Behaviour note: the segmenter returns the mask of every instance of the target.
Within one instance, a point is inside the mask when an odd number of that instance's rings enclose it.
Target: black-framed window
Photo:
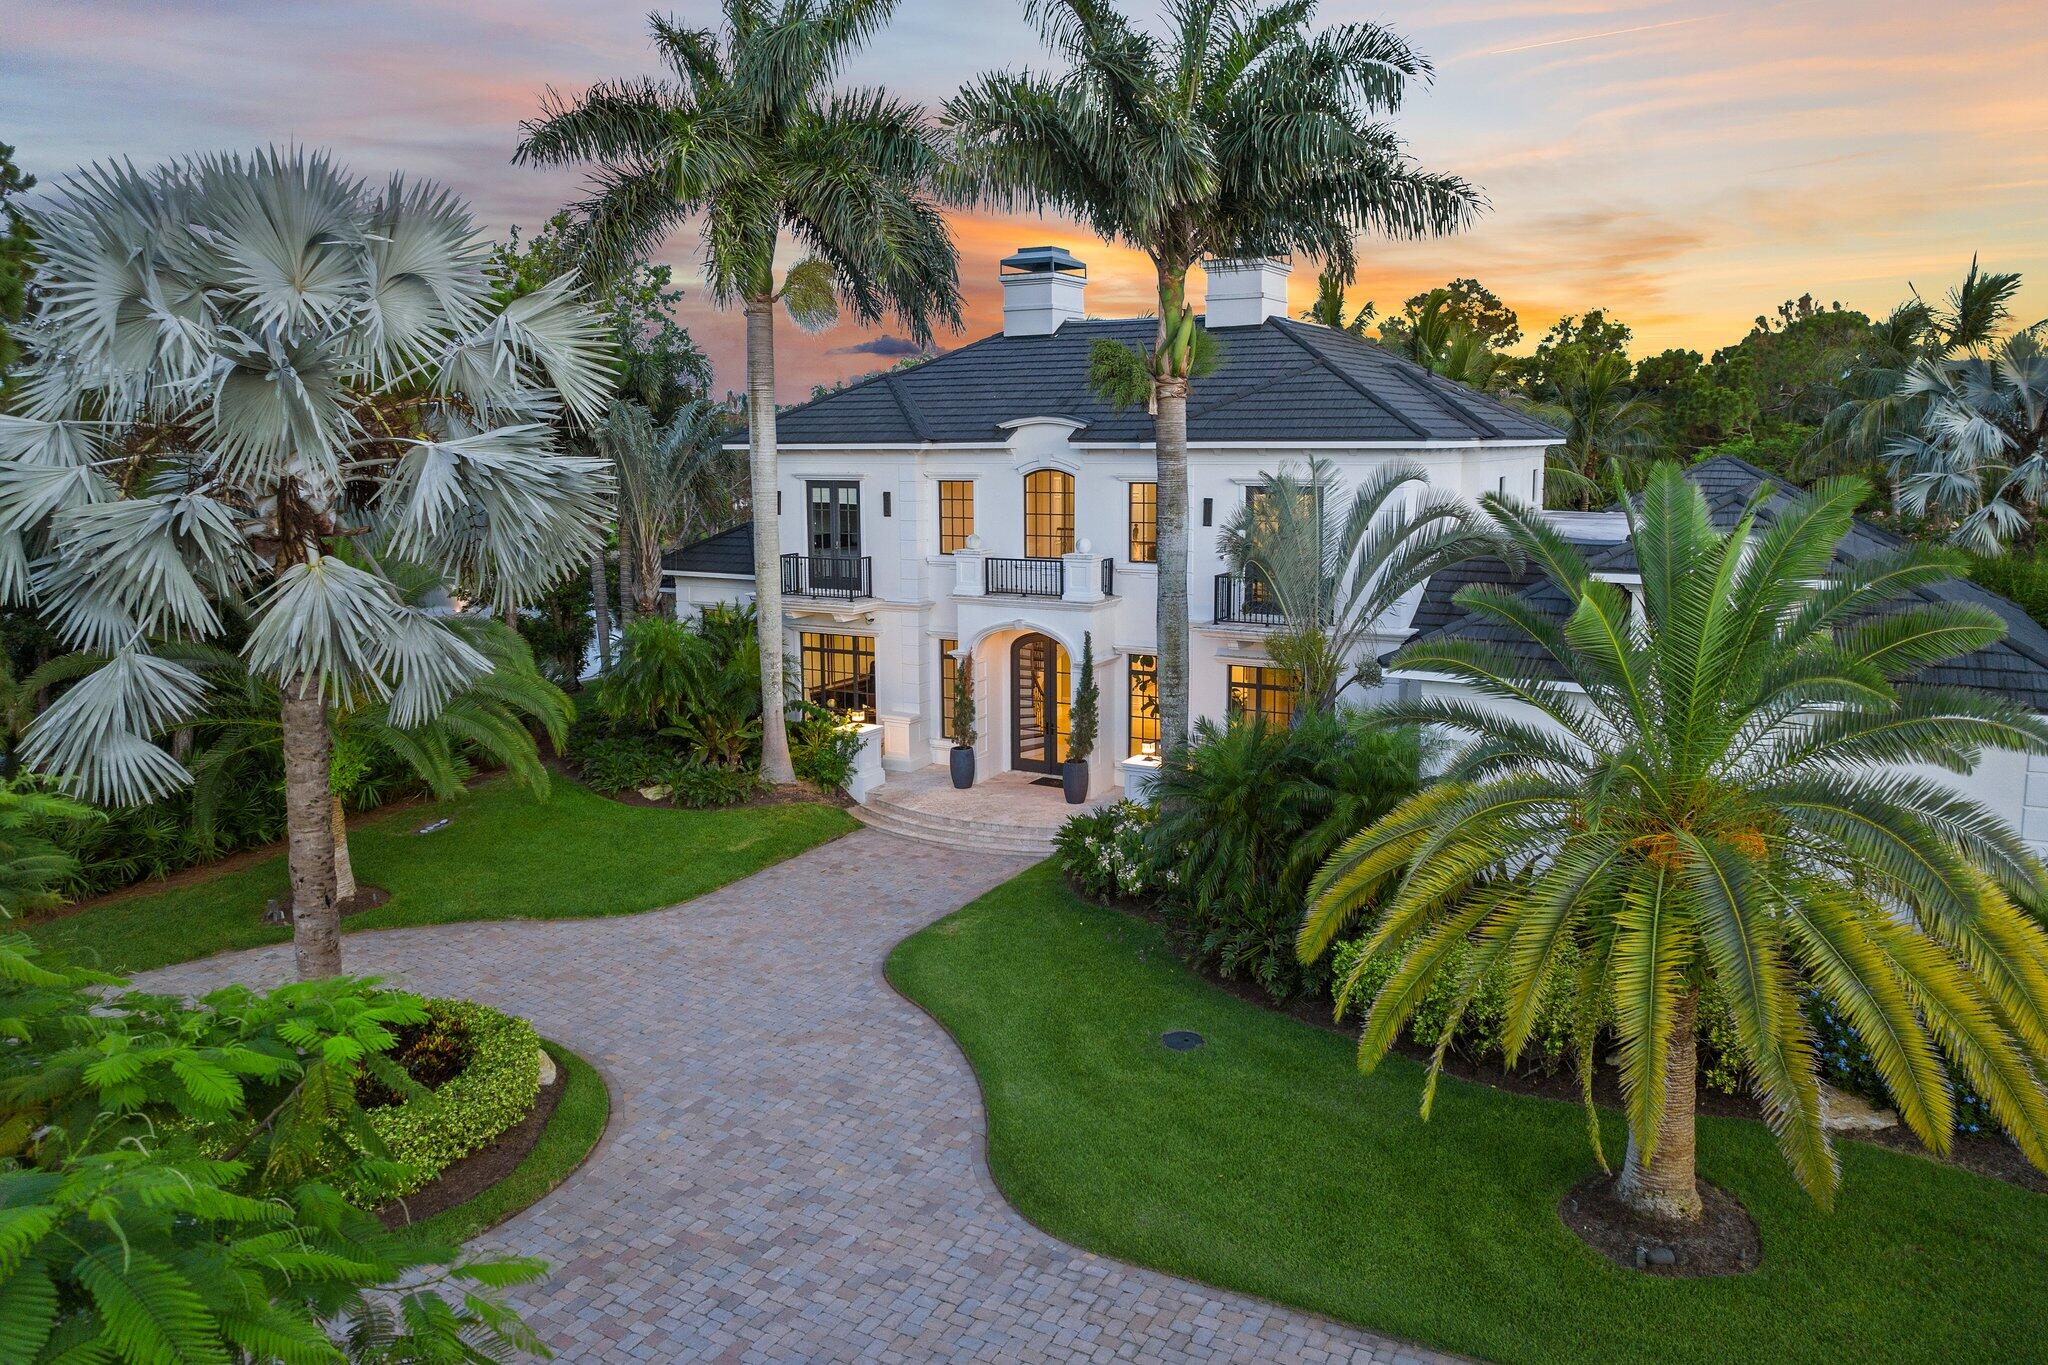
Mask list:
[[[857,557],[861,554],[860,484],[854,480],[822,480],[806,482],[808,548],[811,555],[827,557]]]
[[[843,717],[857,713],[872,720],[877,703],[874,639],[866,636],[805,632],[800,636],[800,658],[805,698]]]
[[[939,642],[939,666],[940,694],[939,698],[940,734],[942,738],[952,739],[957,738],[953,718],[953,702],[958,670],[958,660],[953,656],[958,642],[951,638],[942,638]]]
[[[1032,471],[1025,477],[1025,556],[1033,558],[1053,558],[1073,551],[1075,544],[1075,482],[1072,475],[1056,468]]]
[[[1157,484],[1153,482],[1132,482],[1129,487],[1129,536],[1128,557],[1130,563],[1157,563]]]
[[[1129,754],[1133,756],[1149,751],[1157,753],[1160,734],[1160,721],[1157,705],[1157,656],[1132,654],[1128,661],[1128,704]]]
[[[1229,706],[1246,718],[1261,717],[1271,726],[1286,726],[1291,724],[1298,705],[1300,688],[1298,675],[1292,670],[1268,666],[1232,665],[1228,668]]]
[[[969,480],[940,480],[939,485],[939,553],[952,554],[963,548],[974,533],[974,483]]]

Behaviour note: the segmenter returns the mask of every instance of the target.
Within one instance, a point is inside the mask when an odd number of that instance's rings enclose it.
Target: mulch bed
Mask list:
[[[2033,1167],[2016,1145],[1997,1136],[1954,1135],[1946,1157],[1929,1151],[1905,1126],[1848,1138],[1946,1164],[2048,1195],[2048,1174]],[[1362,1015],[1354,1012],[1342,1023],[1333,1020],[1328,1000],[1308,997],[1277,1003],[1255,982],[1227,977],[1195,962],[1183,923],[1155,906],[1131,901],[1096,902],[1162,928],[1182,961],[1204,979],[1243,1000],[1356,1041],[1362,1025]],[[1537,1096],[1577,1104],[1583,1099],[1576,1074],[1568,1070],[1548,1072],[1532,1068],[1509,1072],[1494,1062],[1474,1059],[1451,1050],[1444,1058],[1443,1070],[1449,1075],[1511,1093]],[[1697,1096],[1697,1113],[1762,1121],[1762,1112],[1751,1096],[1726,1094],[1702,1087]],[[1624,1102],[1617,1071],[1603,1065],[1595,1071],[1594,1100],[1603,1107],[1621,1109]],[[1403,1035],[1392,1050],[1427,1065],[1432,1050]]]
[[[377,908],[390,900],[392,892],[380,887],[359,883],[355,895],[336,902],[340,918],[347,918]]]
[[[420,1190],[375,1212],[387,1228],[398,1229],[430,1218],[466,1202],[511,1175],[538,1144],[569,1083],[566,1070],[559,1069],[554,1084],[541,1087],[534,1106],[527,1116],[486,1146],[448,1165],[439,1175]]]
[[[1761,1264],[1762,1249],[1755,1223],[1737,1200],[1705,1180],[1696,1183],[1705,1211],[1697,1224],[1673,1224],[1641,1215],[1615,1196],[1613,1176],[1595,1172],[1570,1190],[1559,1205],[1560,1218],[1588,1245],[1621,1267],[1660,1276],[1689,1278],[1748,1273]]]

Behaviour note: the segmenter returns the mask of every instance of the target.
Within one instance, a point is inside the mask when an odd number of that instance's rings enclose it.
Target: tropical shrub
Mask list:
[[[826,792],[840,791],[851,781],[861,742],[858,732],[843,723],[827,709],[801,699],[791,707],[789,732],[792,763],[797,776]]]
[[[758,765],[761,736],[758,647],[753,639],[739,636],[725,616],[714,619],[708,631],[691,629],[665,616],[638,617],[625,631],[620,661],[603,685],[602,706],[617,724],[670,737],[703,766],[735,770]]]
[[[54,904],[60,899],[60,886],[77,871],[77,859],[50,835],[54,830],[88,827],[100,818],[92,809],[45,790],[33,779],[18,777],[0,784],[0,919],[10,918]]]
[[[334,977],[257,993],[237,986],[196,1002],[122,991],[123,981],[48,958],[23,935],[0,935],[0,1017],[8,1021],[9,1044],[0,1050],[0,1360],[469,1362],[538,1346],[498,1294],[545,1272],[539,1261],[471,1255],[408,1230],[393,1232],[340,1194],[334,1172],[378,1192],[405,1169],[384,1154],[354,1097],[364,1075],[403,1076],[386,1057],[398,1030],[426,1018],[419,1000],[364,980]]]
[[[1508,974],[1497,966],[1481,972],[1477,988],[1460,1009],[1458,996],[1469,947],[1461,944],[1452,950],[1452,967],[1428,984],[1405,1032],[1412,1042],[1425,1047],[1443,1046],[1464,1058],[1510,1067],[1532,1066],[1543,1074],[1555,1072],[1571,1061],[1576,1026],[1573,981],[1579,962],[1576,946],[1564,946],[1538,990],[1527,1042],[1512,1066],[1508,1062],[1505,1042],[1512,991]],[[1743,1089],[1740,1054],[1726,1002],[1716,990],[1703,991],[1697,1025],[1700,1046],[1699,1081],[1720,1094],[1735,1095]],[[1332,954],[1334,1013],[1340,1021],[1361,1002],[1373,999],[1399,965],[1398,955],[1384,954],[1368,959],[1368,940],[1362,936],[1339,944]]]
[[[458,1071],[433,1087],[414,1077],[410,1095],[380,1083],[379,1096],[391,1094],[398,1102],[366,1107],[367,1122],[389,1159],[403,1164],[404,1174],[380,1180],[346,1179],[339,1182],[347,1196],[369,1207],[419,1190],[455,1160],[478,1150],[522,1120],[532,1109],[539,1093],[539,1039],[530,1023],[467,1000],[436,1000],[424,1007],[430,1036],[453,1045],[457,1029],[465,1057]]]
[[[1151,808],[1128,800],[1070,817],[1055,835],[1055,857],[1062,872],[1080,894],[1099,901],[1148,898],[1156,894],[1163,881],[1172,875],[1169,869],[1155,870],[1146,844],[1155,818]]]
[[[1162,903],[1186,924],[1197,961],[1230,976],[1249,976],[1277,999],[1319,989],[1327,978],[1328,964],[1303,964],[1293,949],[1310,876],[1342,840],[1416,791],[1419,773],[1419,743],[1411,731],[1387,726],[1368,714],[1310,713],[1290,727],[1269,725],[1256,716],[1224,726],[1198,721],[1191,745],[1162,764],[1154,790],[1158,816],[1148,845],[1153,863],[1177,874]]]
[[[2001,554],[1969,556],[1968,575],[1973,582],[2014,602],[2037,622],[2048,624],[2048,555],[2039,550],[2029,553],[2012,548]]]

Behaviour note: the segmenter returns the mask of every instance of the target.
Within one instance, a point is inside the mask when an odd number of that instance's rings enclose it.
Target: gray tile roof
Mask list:
[[[728,530],[679,548],[668,550],[661,558],[664,573],[673,572],[753,575],[753,527],[750,521]]]
[[[2048,631],[2017,605],[1965,579],[1947,579],[1910,595],[1920,601],[1969,603],[1994,611],[2008,626],[2005,638],[1989,647],[1922,670],[1918,680],[1997,692],[2048,712]],[[1509,649],[1533,667],[1557,671],[1554,663],[1530,639],[1509,627],[1465,612],[1451,599],[1468,582],[1499,582],[1553,614],[1566,615],[1572,604],[1560,590],[1533,570],[1517,577],[1497,560],[1481,560],[1438,573],[1427,585],[1413,621],[1417,639],[1477,639]],[[1800,493],[1760,468],[1733,457],[1718,457],[1689,468],[1685,476],[1705,493],[1713,520],[1724,530],[1734,526],[1759,488],[1770,483],[1773,491],[1758,509],[1760,524],[1792,505]],[[1858,520],[1836,548],[1836,563],[1855,562],[1900,547],[1902,539]],[[1631,543],[1625,542],[1580,547],[1595,571],[1631,573],[1637,568]]]
[[[1218,329],[1221,357],[1216,372],[1197,381],[1188,414],[1191,442],[1557,442],[1557,430],[1487,395],[1442,378],[1370,342],[1310,324],[1275,317],[1258,326]],[[1151,344],[1156,324],[1151,318],[1069,322],[1051,336],[989,337],[915,366],[878,375],[779,414],[778,442],[793,445],[900,445],[996,442],[1006,438],[1002,424],[1030,417],[1057,416],[1082,423],[1076,442],[1150,444],[1153,424],[1143,408],[1116,413],[1089,394],[1086,378],[1092,343],[1104,338],[1142,347]]]

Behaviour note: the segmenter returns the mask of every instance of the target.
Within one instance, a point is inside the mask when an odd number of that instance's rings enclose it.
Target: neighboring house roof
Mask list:
[[[1372,343],[1328,328],[1275,317],[1257,326],[1218,329],[1219,367],[1196,382],[1189,408],[1189,440],[1195,443],[1432,442],[1560,442],[1563,433],[1505,403],[1435,374]],[[779,445],[987,444],[1007,439],[1003,424],[1036,417],[1064,418],[1082,424],[1071,439],[1080,443],[1151,443],[1154,424],[1143,407],[1118,413],[1089,393],[1089,352],[1098,339],[1142,347],[1152,344],[1157,323],[1151,318],[1067,322],[1049,336],[992,336],[906,369],[885,372],[777,415]]]
[[[1917,680],[1996,692],[2048,712],[2048,631],[2016,604],[1969,581],[1950,578],[1907,595],[1922,602],[1966,603],[1990,609],[2006,623],[2007,635],[1994,645],[1923,670]],[[1409,642],[1450,639],[1477,640],[1507,648],[1533,667],[1556,671],[1554,664],[1533,641],[1507,625],[1466,613],[1450,599],[1468,582],[1502,582],[1545,611],[1564,616],[1573,605],[1560,589],[1532,569],[1518,576],[1498,560],[1481,560],[1451,568],[1430,579],[1412,624],[1417,633]],[[1774,490],[1758,509],[1758,522],[1767,523],[1801,495],[1767,472],[1735,457],[1721,456],[1688,468],[1685,477],[1704,493],[1715,525],[1724,531],[1734,527],[1760,487],[1769,483]],[[1858,520],[1836,548],[1836,563],[1851,563],[1898,548],[1904,540]],[[1624,541],[1591,546],[1575,539],[1594,571],[1631,574],[1637,570],[1632,543]]]
[[[723,532],[685,546],[665,552],[662,558],[662,572],[727,574],[751,577],[754,573],[753,552],[753,525],[750,521]]]

